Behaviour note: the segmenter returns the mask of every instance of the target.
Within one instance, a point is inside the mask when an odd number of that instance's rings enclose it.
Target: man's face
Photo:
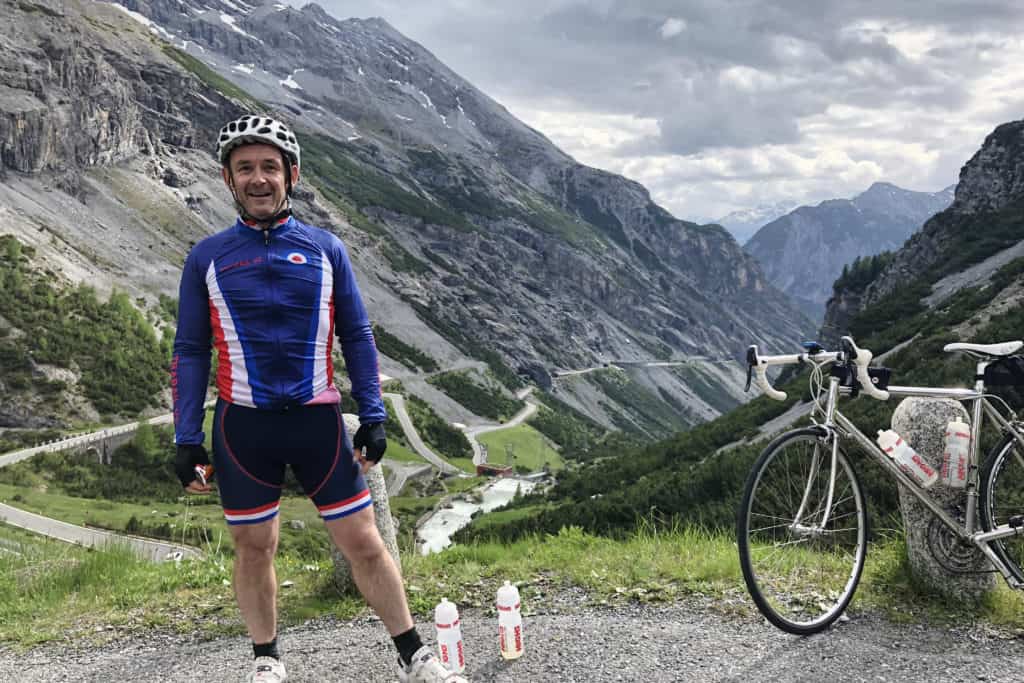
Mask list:
[[[229,158],[230,175],[227,169],[222,169],[224,181],[230,187],[233,180],[236,197],[248,214],[257,219],[267,219],[274,215],[284,202],[286,190],[285,173],[291,173],[293,186],[298,180],[298,167],[292,166],[286,170],[281,150],[271,145],[263,144],[247,144],[233,150]]]

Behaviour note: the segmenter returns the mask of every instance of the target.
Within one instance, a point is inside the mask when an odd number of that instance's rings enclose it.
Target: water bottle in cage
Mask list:
[[[938,474],[932,466],[919,454],[898,434],[891,430],[878,430],[877,444],[893,459],[903,472],[910,476],[924,488],[930,488],[938,479]]]
[[[964,488],[967,482],[970,448],[970,428],[968,424],[959,420],[953,420],[948,423],[945,436],[945,446],[941,474],[942,483],[947,486],[955,488]]]

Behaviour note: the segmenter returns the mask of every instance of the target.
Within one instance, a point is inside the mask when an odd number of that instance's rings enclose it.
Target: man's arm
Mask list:
[[[176,444],[202,445],[204,441],[203,424],[203,408],[210,371],[211,333],[209,314],[209,296],[204,277],[198,270],[196,252],[194,248],[185,261],[179,291],[178,325],[174,343],[171,370],[171,383],[174,407],[175,439]]]
[[[386,413],[380,389],[378,358],[371,327],[348,256],[343,246],[338,240],[334,256],[335,262],[334,296],[335,310],[335,328],[352,386],[352,395],[358,406],[360,423],[365,424],[385,422]]]

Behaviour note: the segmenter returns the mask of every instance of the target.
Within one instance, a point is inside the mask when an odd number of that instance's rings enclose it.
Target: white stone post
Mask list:
[[[915,496],[900,485],[899,490],[900,507],[905,528],[910,566],[914,577],[941,595],[956,600],[977,601],[995,585],[995,576],[990,563],[976,548],[959,542]],[[892,428],[939,473],[945,448],[946,423],[955,419],[970,423],[968,413],[960,403],[951,399],[904,398],[892,415]],[[966,510],[966,495],[964,490],[947,487],[939,479],[927,492],[949,512]]]
[[[400,568],[400,559],[394,523],[390,510],[386,482],[379,464],[372,467],[365,476],[373,501],[373,508],[377,528],[389,552]],[[357,589],[352,577],[350,565],[336,546],[332,544],[332,557],[334,561],[334,570],[333,577],[335,585],[342,593],[356,593]],[[347,438],[351,445],[351,439],[359,425],[357,416],[350,414],[343,414]]]

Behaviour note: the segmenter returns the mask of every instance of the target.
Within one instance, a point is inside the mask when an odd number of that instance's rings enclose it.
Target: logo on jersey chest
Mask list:
[[[286,255],[285,259],[292,264],[301,265],[307,264],[308,260],[306,256],[300,252],[291,252]]]

